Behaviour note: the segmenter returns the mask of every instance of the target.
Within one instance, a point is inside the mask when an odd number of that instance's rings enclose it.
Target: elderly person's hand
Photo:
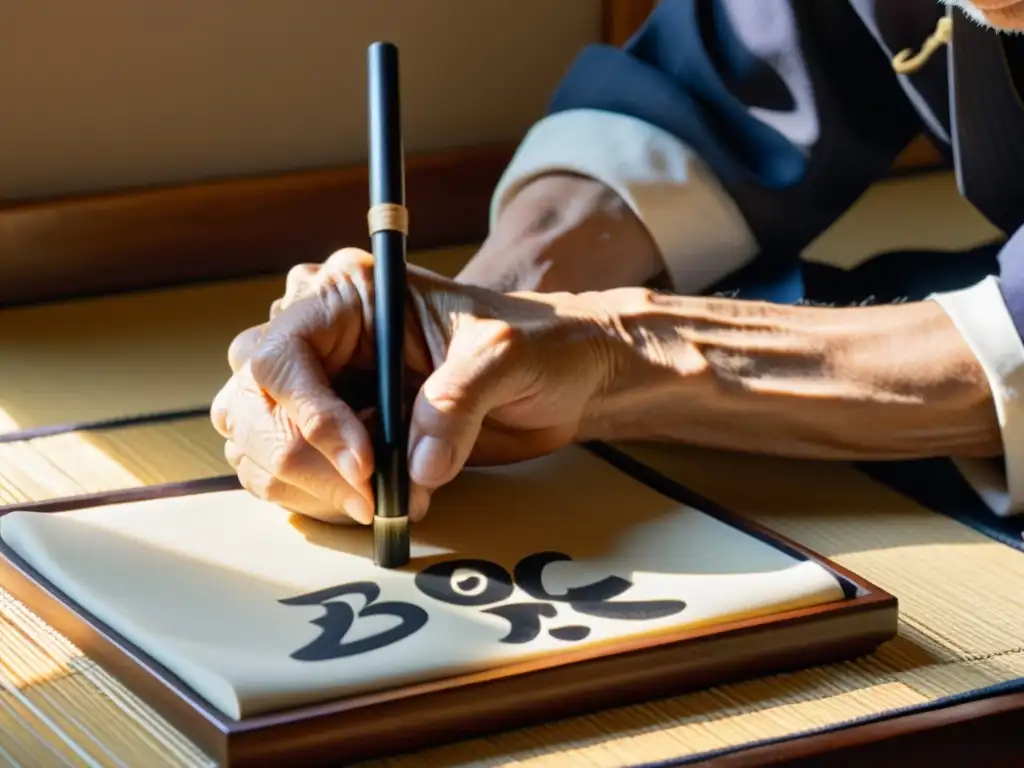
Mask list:
[[[514,462],[550,452],[579,438],[583,419],[609,377],[608,365],[616,334],[586,295],[552,294],[503,295],[480,288],[461,285],[410,266],[405,356],[410,379],[421,384],[413,406],[410,435],[411,519],[425,515],[431,491],[453,479],[466,463]],[[297,512],[328,521],[372,521],[372,440],[357,405],[336,395],[339,380],[372,370],[373,262],[369,253],[344,249],[320,265],[301,265],[289,273],[285,296],[272,305],[270,323],[243,332],[232,345],[228,355],[234,374],[214,400],[212,422],[226,440],[225,454],[246,489],[257,496]],[[365,381],[371,393],[376,390],[371,376]]]
[[[986,374],[953,323],[936,301],[842,308],[777,305],[719,298],[674,297],[634,287],[582,294],[500,294],[412,269],[405,357],[410,373],[421,381],[413,408],[410,441],[411,517],[418,520],[428,508],[430,491],[452,480],[466,463],[512,462],[550,452],[568,443],[585,440],[660,440],[782,456],[841,460],[1000,455],[1000,433]],[[238,337],[229,354],[235,373],[213,404],[213,422],[227,441],[225,454],[250,492],[290,509],[327,520],[371,521],[372,445],[355,397],[338,397],[339,380],[372,367],[372,261],[363,251],[335,253],[325,264],[294,269],[284,298],[273,304],[271,321]]]

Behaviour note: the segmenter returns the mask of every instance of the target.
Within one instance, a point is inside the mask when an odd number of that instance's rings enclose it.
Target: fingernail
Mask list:
[[[354,520],[367,525],[373,521],[373,511],[367,501],[360,496],[351,496],[343,502],[343,508],[346,514]]]
[[[410,473],[416,483],[432,487],[441,483],[447,475],[450,470],[453,454],[451,444],[431,436],[423,436],[415,447],[410,462]]]
[[[361,483],[363,479],[361,476],[361,466],[358,460],[352,451],[346,449],[340,452],[337,458],[337,467],[342,476],[350,485],[355,486]]]

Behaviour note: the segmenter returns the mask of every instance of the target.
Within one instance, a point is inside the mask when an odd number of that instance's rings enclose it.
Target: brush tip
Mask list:
[[[410,539],[409,520],[407,516],[391,517],[374,516],[373,525],[374,549],[374,562],[378,567],[387,568],[398,568],[408,563],[410,559]]]

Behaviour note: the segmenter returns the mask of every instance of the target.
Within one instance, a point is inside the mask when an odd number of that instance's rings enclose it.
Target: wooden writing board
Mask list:
[[[413,561],[404,570],[385,572],[372,568],[370,530],[311,522],[254,499],[226,478],[23,506],[0,516],[0,584],[65,635],[224,765],[327,764],[379,756],[753,676],[862,655],[896,634],[897,600],[837,566],[704,500],[606,446],[589,446],[509,467],[470,470],[437,495],[427,520],[413,528]]]

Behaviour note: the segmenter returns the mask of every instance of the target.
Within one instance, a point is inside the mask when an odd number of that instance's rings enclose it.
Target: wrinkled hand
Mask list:
[[[410,519],[421,519],[428,509],[431,491],[451,481],[466,464],[509,463],[542,455],[575,441],[588,409],[608,377],[610,329],[587,297],[564,294],[503,294],[463,285],[410,266],[405,347],[407,378],[420,386],[413,402],[409,445]],[[302,265],[289,272],[285,295],[271,306],[270,322],[241,333],[228,350],[233,374],[216,398],[211,411],[212,423],[226,440],[225,455],[248,492],[291,510],[330,522],[372,522],[373,449],[369,428],[375,384],[372,374],[373,259],[363,251],[349,249],[333,254],[323,265]],[[358,381],[361,373],[365,384],[346,397],[337,395],[345,381]]]

